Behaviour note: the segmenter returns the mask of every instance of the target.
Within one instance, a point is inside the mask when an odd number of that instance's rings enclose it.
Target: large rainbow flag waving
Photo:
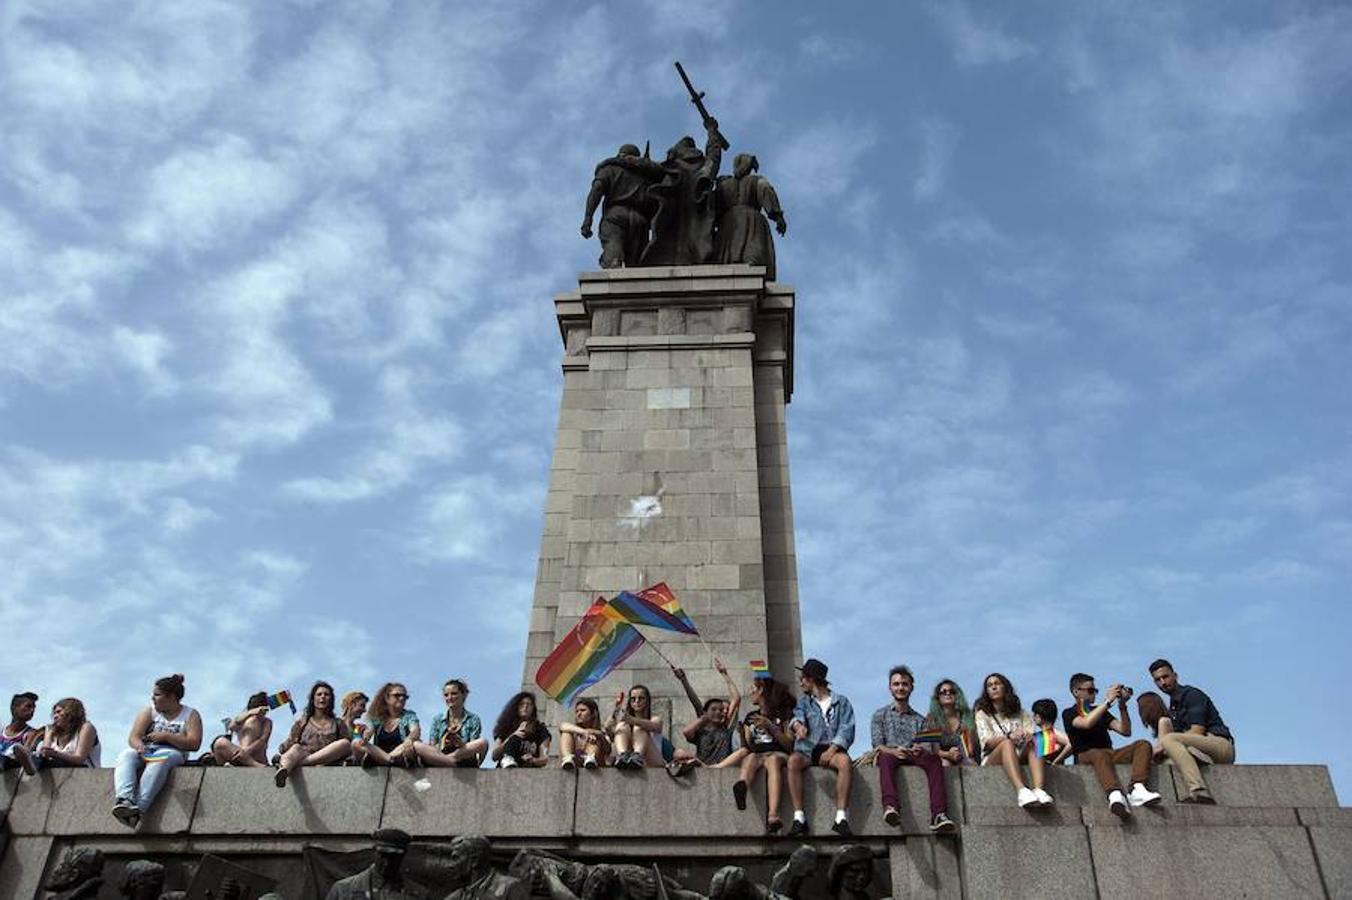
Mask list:
[[[654,593],[655,587],[637,593],[625,591],[610,601],[610,605],[619,612],[624,619],[634,625],[647,626],[689,634],[698,634],[692,622],[684,612],[675,598],[666,588],[665,583],[656,587],[666,591],[666,595],[674,605],[675,612],[656,601],[662,596]]]
[[[599,597],[540,666],[535,677],[536,683],[552,698],[566,705],[589,687],[598,682],[637,650],[646,641],[641,633],[607,600]]]
[[[659,609],[674,619],[678,626],[667,626],[688,634],[698,635],[698,631],[695,625],[666,583],[663,582],[636,592],[636,596]]]

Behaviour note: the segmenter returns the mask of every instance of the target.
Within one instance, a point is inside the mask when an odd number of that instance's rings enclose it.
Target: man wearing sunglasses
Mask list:
[[[1145,806],[1160,803],[1162,796],[1146,787],[1154,752],[1149,741],[1138,740],[1114,751],[1110,732],[1116,732],[1124,737],[1131,737],[1132,729],[1127,703],[1132,693],[1131,688],[1115,683],[1110,686],[1102,702],[1098,701],[1098,691],[1092,675],[1077,673],[1070,678],[1069,687],[1075,703],[1063,712],[1063,722],[1077,764],[1092,764],[1111,811],[1123,820],[1130,816],[1130,806]],[[1131,791],[1124,796],[1114,766],[1131,763]],[[1115,701],[1119,710],[1116,716],[1109,710]]]

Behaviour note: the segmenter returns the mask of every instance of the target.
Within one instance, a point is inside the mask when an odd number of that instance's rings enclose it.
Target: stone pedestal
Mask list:
[[[793,389],[793,289],[766,281],[761,267],[729,265],[614,270],[582,274],[578,290],[554,299],[563,345],[564,389],[550,481],[523,682],[531,690],[537,668],[594,599],[665,581],[671,588],[745,691],[751,659],[766,659],[775,675],[792,683],[794,665],[801,661],[801,638],[789,484],[785,408]],[[690,707],[660,656],[646,645],[598,689],[607,693],[643,682],[654,692],[654,709],[685,722]],[[701,697],[727,693],[704,646],[696,638],[646,629],[645,634],[665,656],[686,669]]]

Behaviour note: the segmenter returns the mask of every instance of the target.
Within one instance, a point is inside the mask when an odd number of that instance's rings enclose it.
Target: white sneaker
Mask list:
[[[1054,799],[1044,790],[1040,788],[1036,788],[1032,790],[1036,796],[1039,806],[1044,807],[1050,807],[1054,805]]]
[[[599,764],[597,758],[594,754],[588,754],[584,757],[583,764],[584,768],[591,770],[597,769]]]
[[[560,761],[560,768],[566,770],[572,771],[577,764],[573,755],[567,755]]]
[[[506,769],[507,768],[518,767],[518,762],[514,757],[509,755],[504,755],[501,759],[500,764],[500,768]]]
[[[1144,784],[1139,782],[1134,784],[1131,791],[1127,796],[1132,806],[1142,807],[1143,806],[1151,806],[1159,804],[1162,800],[1161,794],[1152,791]]]
[[[1018,790],[1018,805],[1022,808],[1036,807],[1041,805],[1037,794],[1032,790],[1025,787]]]
[[[1114,815],[1124,819],[1130,816],[1130,810],[1127,803],[1126,798],[1120,790],[1114,790],[1108,794],[1107,798],[1110,810]]]

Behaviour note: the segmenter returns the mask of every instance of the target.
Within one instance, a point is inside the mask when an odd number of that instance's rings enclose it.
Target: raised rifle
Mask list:
[[[730,144],[717,128],[717,120],[710,115],[702,101],[705,93],[696,91],[680,62],[676,60],[675,67],[683,82],[690,96],[692,102],[701,116],[703,122],[707,128],[712,121],[715,127],[714,133],[717,141],[721,148],[725,150],[729,149]]]

